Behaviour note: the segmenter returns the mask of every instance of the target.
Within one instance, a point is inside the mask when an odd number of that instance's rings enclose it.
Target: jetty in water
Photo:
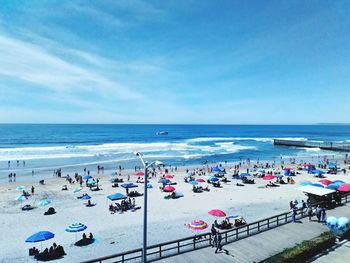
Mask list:
[[[288,140],[278,139],[274,139],[274,145],[284,146],[314,148],[319,148],[323,150],[342,151],[346,152],[350,152],[350,142],[326,142],[312,141]]]

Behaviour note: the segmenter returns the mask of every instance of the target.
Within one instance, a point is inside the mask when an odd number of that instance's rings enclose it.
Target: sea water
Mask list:
[[[301,140],[334,141],[346,141],[350,139],[350,126],[344,125],[93,125],[5,124],[0,124],[0,180],[6,180],[8,172],[21,171],[25,174],[30,175],[32,170],[53,170],[63,166],[73,170],[83,166],[95,167],[99,164],[108,168],[120,166],[130,168],[141,164],[133,152],[141,152],[147,160],[159,160],[174,166],[198,164],[206,162],[229,161],[229,162],[247,159],[256,160],[277,160],[291,156],[297,156],[301,158],[317,157],[334,154],[316,149],[308,149],[288,147],[274,146],[273,139],[278,138]],[[167,131],[169,135],[156,135],[160,131]],[[10,167],[7,166],[10,160]]]

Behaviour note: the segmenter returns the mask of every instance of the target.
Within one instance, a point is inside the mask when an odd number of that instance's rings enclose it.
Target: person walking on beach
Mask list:
[[[292,212],[292,216],[293,222],[296,222],[297,209],[296,206],[294,206]]]
[[[309,221],[311,221],[313,214],[313,210],[311,206],[309,206],[307,210],[307,214],[309,219]]]
[[[34,195],[35,189],[33,185],[31,188],[31,194]]]
[[[222,244],[221,246],[222,237],[220,233],[221,232],[217,232],[217,244],[215,252],[216,253],[219,251],[217,250],[222,251]]]
[[[8,168],[10,168],[11,164],[10,160],[9,162],[8,160]]]
[[[318,205],[316,209],[316,215],[318,222],[320,222],[321,216],[321,209],[319,205]]]
[[[32,176],[34,176],[34,170],[32,170]]]

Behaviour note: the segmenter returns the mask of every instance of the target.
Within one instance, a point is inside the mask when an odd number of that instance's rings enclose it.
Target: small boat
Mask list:
[[[156,135],[168,135],[168,132],[166,131],[161,131],[156,133],[158,134]]]

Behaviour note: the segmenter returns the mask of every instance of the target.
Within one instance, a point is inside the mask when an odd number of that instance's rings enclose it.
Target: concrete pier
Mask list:
[[[350,142],[348,143],[344,142],[328,142],[308,141],[289,140],[275,139],[274,140],[274,145],[283,146],[299,147],[310,148],[319,148],[323,150],[342,151],[346,152],[350,152]]]

